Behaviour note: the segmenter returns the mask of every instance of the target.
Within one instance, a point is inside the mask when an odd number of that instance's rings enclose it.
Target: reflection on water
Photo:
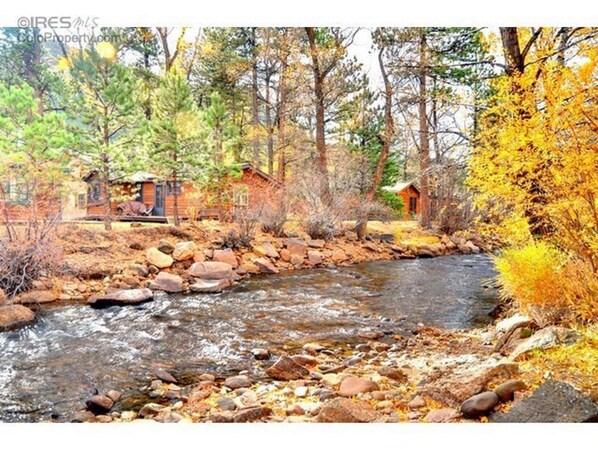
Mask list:
[[[443,328],[466,328],[489,322],[488,313],[495,305],[495,290],[484,285],[494,274],[490,259],[482,255],[400,261],[373,262],[339,269],[323,269],[254,278],[223,294],[191,296],[161,296],[152,302],[135,307],[115,307],[99,310],[84,306],[58,307],[44,310],[35,326],[20,331],[0,334],[0,421],[37,421],[49,419],[52,414],[66,420],[74,410],[80,409],[94,388],[101,390],[118,389],[131,392],[146,382],[153,367],[165,367],[180,375],[210,371],[224,372],[249,366],[251,349],[258,347],[280,347],[285,344],[296,345],[306,341],[354,341],[359,330],[381,329],[390,332],[405,332],[419,322]]]

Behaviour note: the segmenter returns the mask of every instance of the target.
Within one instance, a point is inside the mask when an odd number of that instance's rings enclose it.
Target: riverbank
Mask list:
[[[370,233],[367,241],[358,241],[356,235],[349,230],[339,237],[328,241],[312,239],[300,230],[289,231],[287,237],[279,238],[258,231],[247,246],[241,245],[231,232],[231,225],[209,222],[196,225],[185,225],[181,227],[161,226],[122,227],[111,232],[79,224],[66,224],[61,226],[56,244],[62,249],[64,261],[60,275],[41,279],[35,282],[33,290],[18,296],[14,302],[28,306],[60,304],[87,301],[90,297],[110,293],[116,290],[149,287],[160,271],[182,277],[181,291],[187,291],[193,280],[187,273],[193,262],[215,261],[227,263],[232,266],[234,282],[258,274],[265,274],[321,267],[344,266],[370,261],[405,259],[463,253],[467,254],[493,249],[476,234],[466,233],[450,236],[432,234],[421,230],[411,222],[397,222],[393,225],[372,224],[372,230],[381,229],[393,233]]]

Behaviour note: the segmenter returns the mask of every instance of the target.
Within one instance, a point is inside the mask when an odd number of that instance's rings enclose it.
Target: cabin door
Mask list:
[[[153,214],[156,216],[165,216],[165,184],[155,184],[155,201]]]

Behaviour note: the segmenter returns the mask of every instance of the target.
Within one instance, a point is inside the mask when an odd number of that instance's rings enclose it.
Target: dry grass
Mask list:
[[[550,376],[558,380],[571,383],[587,393],[598,388],[598,325],[577,329],[581,334],[580,340],[575,344],[568,346],[561,346],[545,350],[532,351],[520,365],[525,372],[536,377]]]

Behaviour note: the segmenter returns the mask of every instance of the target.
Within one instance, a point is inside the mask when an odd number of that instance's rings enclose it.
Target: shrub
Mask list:
[[[534,242],[520,248],[507,249],[494,260],[499,273],[498,277],[503,289],[503,294],[516,300],[522,310],[545,322],[574,321],[574,320],[593,321],[598,317],[598,279],[589,265],[582,260],[570,258],[567,254],[549,244],[542,242]]]
[[[405,212],[404,209],[405,206],[402,197],[394,193],[383,190],[378,191],[378,199],[384,204],[388,207],[394,212],[396,217],[403,217]]]
[[[282,237],[284,234],[284,227],[288,220],[288,216],[290,208],[290,199],[285,198],[284,194],[280,194],[276,201],[272,201],[262,212],[261,217],[262,230],[267,233],[271,233],[277,237]]]

